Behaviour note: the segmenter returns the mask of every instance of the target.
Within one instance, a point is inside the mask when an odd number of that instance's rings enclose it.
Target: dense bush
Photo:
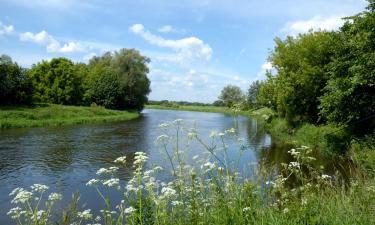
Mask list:
[[[375,2],[371,0],[369,5],[366,11],[358,15],[348,18],[346,23],[339,32],[340,44],[336,49],[335,56],[329,66],[331,77],[325,90],[325,92],[321,99],[321,112],[330,122],[342,124],[352,124],[367,117],[375,114]],[[354,127],[355,132],[367,133],[372,132],[375,126],[375,119],[371,119]]]
[[[22,68],[12,61],[10,57],[6,55],[1,55],[0,58],[0,105],[9,104],[21,104],[26,105],[32,103],[32,98],[33,88],[30,80],[26,74],[26,70]]]
[[[33,66],[29,73],[31,79],[34,87],[35,88],[34,97],[37,102],[42,102],[59,104],[72,105],[77,105],[81,104],[83,95],[83,90],[81,85],[82,79],[78,76],[73,62],[65,58],[55,58],[50,61],[43,61]]]

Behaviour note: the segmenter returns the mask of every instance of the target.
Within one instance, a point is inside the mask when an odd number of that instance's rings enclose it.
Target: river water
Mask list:
[[[0,224],[12,224],[11,220],[6,214],[11,207],[9,193],[16,187],[28,187],[35,183],[45,184],[50,187],[50,191],[62,193],[64,197],[61,205],[66,204],[70,201],[72,193],[79,191],[81,195],[80,204],[86,204],[95,211],[99,210],[103,205],[94,189],[86,186],[86,182],[95,176],[96,172],[99,168],[113,166],[113,160],[120,156],[126,155],[130,160],[134,157],[134,153],[138,151],[146,152],[149,157],[148,166],[157,164],[168,168],[167,161],[160,149],[155,143],[155,139],[161,134],[158,124],[171,122],[177,119],[182,119],[186,127],[191,127],[195,126],[197,131],[205,141],[210,141],[209,135],[212,130],[216,130],[220,132],[233,127],[237,129],[238,135],[243,141],[244,150],[240,157],[243,171],[253,165],[265,163],[271,167],[289,159],[285,149],[276,148],[272,143],[271,136],[258,125],[256,120],[240,116],[235,118],[231,116],[217,113],[210,113],[164,110],[145,109],[141,117],[132,121],[98,124],[36,128],[0,130]],[[132,175],[134,168],[130,167],[119,171],[120,180],[127,181]],[[234,159],[239,157],[238,145],[229,142],[229,158]],[[189,156],[201,154],[203,150],[193,144],[189,149]]]

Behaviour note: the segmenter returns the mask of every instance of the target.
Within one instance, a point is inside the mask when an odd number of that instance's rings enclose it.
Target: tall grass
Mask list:
[[[375,224],[375,185],[374,180],[353,179],[349,185],[342,184],[339,175],[325,175],[322,169],[313,166],[315,159],[310,148],[305,146],[288,151],[294,160],[287,164],[282,164],[282,168],[273,176],[262,176],[262,173],[258,174],[259,179],[248,177],[239,168],[237,159],[233,160],[228,158],[228,147],[226,143],[228,139],[239,140],[234,128],[221,132],[211,132],[209,141],[204,141],[197,133],[195,129],[187,129],[182,120],[160,125],[161,134],[156,141],[170,165],[165,168],[158,166],[146,169],[147,155],[142,152],[135,153],[134,161],[130,162],[125,156],[113,160],[116,166],[98,169],[96,177],[87,182],[88,186],[95,189],[107,206],[96,216],[89,208],[77,208],[77,198],[64,213],[61,220],[52,219],[54,203],[62,197],[56,193],[52,194],[46,200],[42,197],[47,195],[48,187],[41,185],[33,185],[30,190],[16,189],[12,192],[14,208],[7,213],[19,224],[161,224],[220,224],[224,225],[235,224]],[[130,163],[135,168],[134,177],[123,185],[116,176],[119,167],[127,167]],[[192,141],[200,143],[202,154],[189,158],[187,152]],[[115,189],[121,194],[122,198],[118,205],[111,205],[112,199],[106,195],[108,189]],[[239,160],[241,159],[242,143],[238,142]],[[158,177],[170,177],[162,182]]]
[[[76,106],[69,106],[49,104],[37,105],[33,107],[24,107],[18,106],[6,107],[4,106],[0,107],[0,128],[26,127],[45,126],[54,126],[76,124],[99,122],[122,121],[133,119],[139,116],[137,112],[131,112],[105,109],[104,107],[94,106],[90,107]]]

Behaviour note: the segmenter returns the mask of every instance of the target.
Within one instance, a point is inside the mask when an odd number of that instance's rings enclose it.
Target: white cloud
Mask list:
[[[268,71],[272,71],[274,69],[271,62],[266,62],[261,65],[261,69],[258,73],[255,79],[256,80],[264,80],[268,77],[266,77],[266,72]]]
[[[314,16],[314,17],[308,20],[302,20],[290,22],[286,23],[282,29],[281,30],[282,33],[295,36],[299,34],[300,33],[306,33],[310,30],[325,30],[329,31],[336,30],[341,27],[344,23],[343,19],[342,21],[342,16],[329,16],[331,17],[324,18],[320,16]]]
[[[159,28],[158,31],[162,33],[166,33],[174,31],[173,30],[172,26],[168,25],[166,25],[164,26]]]
[[[59,49],[60,52],[65,53],[78,52],[82,52],[86,51],[86,50],[85,46],[80,45],[79,43],[74,42],[70,42],[65,44],[64,45],[61,49]]]
[[[271,70],[273,67],[271,62],[264,62],[266,63],[262,64],[261,68],[263,69],[261,70]]]
[[[3,35],[9,35],[13,33],[14,33],[15,29],[14,29],[13,25],[4,25],[0,20],[0,36]]]
[[[177,29],[173,27],[170,25],[165,25],[161,27],[158,30],[158,32],[163,33],[177,33],[181,34],[186,33],[186,30],[184,29]]]
[[[130,31],[140,36],[149,43],[156,46],[170,49],[177,53],[177,55],[171,56],[163,56],[158,59],[183,63],[195,61],[210,61],[212,54],[212,48],[197,37],[189,37],[181,39],[175,40],[165,39],[160,36],[152,34],[150,31],[146,30],[142,24],[135,24],[130,27]]]
[[[69,41],[71,42],[66,43],[61,46],[61,43],[57,40],[54,37],[44,30],[38,33],[26,32],[20,34],[20,40],[26,42],[30,42],[46,46],[46,48],[47,52],[52,53],[69,53],[82,52],[86,52],[92,48],[92,47],[89,46],[78,42]]]

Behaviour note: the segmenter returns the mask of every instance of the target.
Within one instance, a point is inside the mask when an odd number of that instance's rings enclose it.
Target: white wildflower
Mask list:
[[[96,216],[95,221],[97,222],[101,221],[101,217],[100,216]]]
[[[172,197],[176,195],[176,191],[172,188],[168,187],[163,187],[161,191],[162,194],[166,197]]]
[[[290,166],[288,167],[293,169],[294,168],[300,169],[300,163],[296,162],[290,162],[288,166]]]
[[[194,132],[188,132],[187,136],[189,140],[191,140],[198,135]]]
[[[18,188],[20,187],[16,188],[8,195],[11,196],[18,194],[19,192],[25,190],[22,188]]]
[[[194,160],[197,160],[199,157],[199,155],[195,155],[191,158]]]
[[[156,166],[152,169],[155,171],[161,171],[164,169],[160,166]]]
[[[119,157],[113,161],[116,163],[118,163],[125,164],[126,162],[126,156],[120,156],[122,157]]]
[[[214,130],[212,131],[211,132],[209,136],[210,138],[214,138],[218,136],[218,131]]]
[[[9,216],[11,216],[12,219],[16,219],[20,217],[21,213],[19,212],[21,212],[21,208],[20,207],[16,207],[11,209],[7,212],[8,217]]]
[[[43,210],[39,210],[37,213],[37,220],[40,220],[45,213],[45,211]]]
[[[31,199],[33,194],[31,194],[33,193],[28,191],[22,190],[20,191],[19,191],[11,202],[12,203],[25,203]]]
[[[178,125],[182,124],[183,123],[183,119],[177,119],[173,121],[173,124]]]
[[[131,207],[129,207],[124,210],[125,214],[131,214],[135,212],[136,210],[136,209],[130,206]]]
[[[156,138],[156,143],[160,143],[168,141],[169,137],[168,135],[164,134],[161,135]]]
[[[249,207],[245,207],[245,209],[244,207],[242,211],[245,212],[250,211],[251,208]]]
[[[110,174],[111,172],[111,171],[105,168],[101,168],[95,173],[98,175]]]
[[[170,203],[174,206],[178,206],[184,204],[180,201],[173,201]]]
[[[135,155],[134,159],[135,159],[134,163],[133,161],[134,165],[141,165],[145,162],[147,161],[148,157],[147,158],[146,153],[142,152],[136,152]]]
[[[208,172],[213,169],[215,168],[215,164],[210,162],[206,162],[206,163],[202,165],[202,169],[205,168],[206,168],[206,172]]]
[[[48,200],[53,201],[58,201],[62,199],[62,195],[58,193],[51,193],[48,198]]]
[[[296,149],[292,149],[287,152],[293,156],[295,156],[301,153],[295,150]]]
[[[286,214],[290,211],[289,210],[288,208],[284,208],[283,213]]]
[[[95,185],[100,181],[96,179],[92,179],[90,180],[85,184],[88,186],[93,186]]]
[[[236,132],[235,128],[231,128],[227,130],[225,130],[226,135],[227,134],[235,134]]]
[[[78,212],[77,215],[78,217],[83,219],[88,220],[92,218],[91,209],[87,209],[81,212]]]
[[[333,178],[329,175],[324,174],[320,176],[322,177],[320,178],[325,179],[329,179]]]
[[[160,128],[167,128],[171,125],[167,123],[163,123],[158,126]]]
[[[119,186],[119,179],[117,178],[112,178],[103,182],[103,185],[110,187],[117,186]]]
[[[33,192],[37,192],[41,193],[44,192],[49,189],[49,187],[45,185],[39,184],[33,184],[31,187],[31,188]]]

